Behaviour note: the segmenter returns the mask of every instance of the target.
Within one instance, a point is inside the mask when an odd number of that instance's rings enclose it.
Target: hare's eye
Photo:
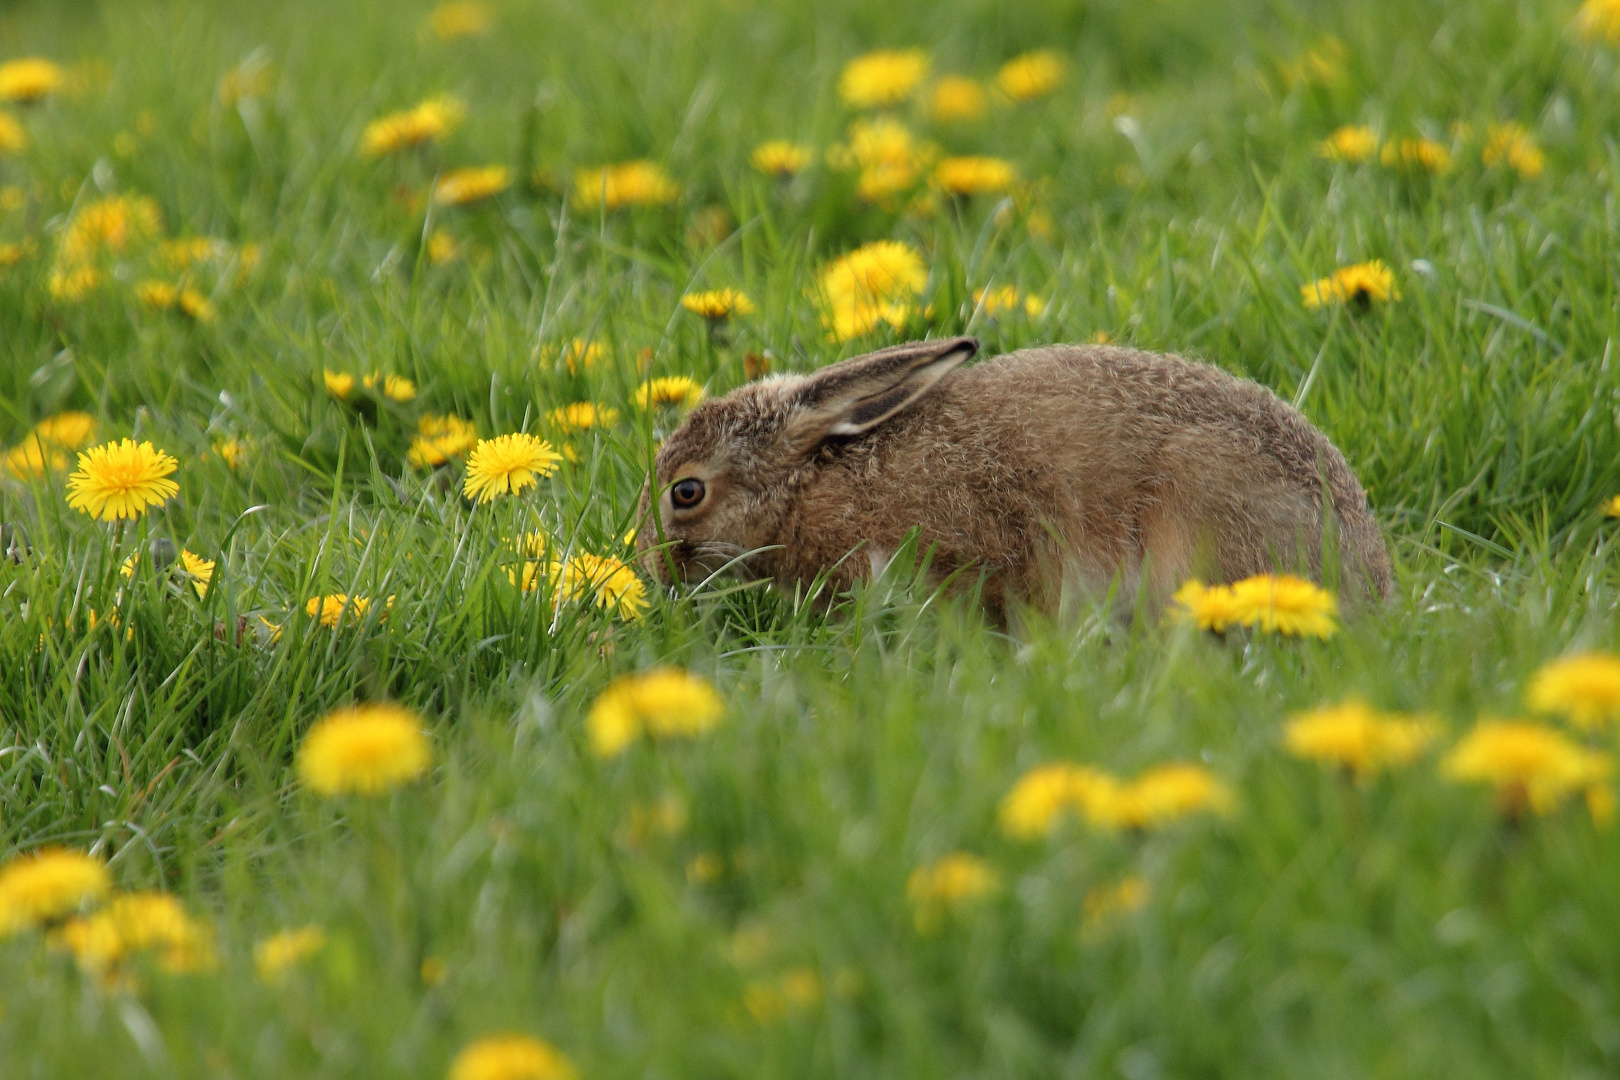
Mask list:
[[[682,509],[689,509],[699,504],[705,498],[706,490],[703,481],[693,478],[686,478],[676,482],[671,489],[671,497],[674,507]]]

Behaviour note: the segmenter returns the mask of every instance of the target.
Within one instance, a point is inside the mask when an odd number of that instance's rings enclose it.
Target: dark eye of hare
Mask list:
[[[688,509],[696,506],[704,499],[706,492],[705,484],[700,480],[693,478],[687,478],[676,482],[671,489],[671,498],[675,508]]]

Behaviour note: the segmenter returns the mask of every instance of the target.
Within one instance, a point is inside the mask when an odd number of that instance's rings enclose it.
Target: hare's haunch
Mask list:
[[[1141,586],[1160,603],[1189,575],[1218,583],[1278,569],[1321,577],[1325,551],[1347,595],[1382,598],[1390,591],[1389,555],[1364,493],[1341,453],[1297,411],[1255,383],[1180,358],[1109,346],[1053,346],[1025,349],[963,368],[978,346],[972,337],[900,345],[834,364],[811,374],[758,381],[698,406],[658,452],[638,537],[644,567],[657,579],[703,577],[728,564],[746,576],[771,578],[790,591],[829,570],[833,584],[844,587],[880,566],[914,528],[938,576],[965,569],[997,613],[1015,598],[1051,608],[1065,582],[1100,591],[1118,580],[1129,595]],[[647,520],[656,494],[657,520]]]

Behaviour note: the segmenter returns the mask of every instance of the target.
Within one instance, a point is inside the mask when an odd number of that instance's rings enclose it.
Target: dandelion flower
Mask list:
[[[1022,310],[1031,318],[1040,316],[1045,311],[1045,301],[1035,295],[1022,295],[1015,286],[1003,285],[989,290],[981,289],[975,291],[973,297],[974,305],[987,316],[992,318],[1007,313]]]
[[[136,299],[145,307],[154,311],[177,311],[199,322],[213,322],[215,309],[205,296],[193,289],[180,287],[159,281],[150,280],[136,284],[135,291]]]
[[[329,713],[312,726],[299,748],[297,765],[301,777],[312,790],[327,797],[346,794],[379,795],[421,776],[430,764],[430,749],[418,715],[391,702],[344,707]]]
[[[326,390],[329,395],[340,400],[346,400],[354,390],[355,378],[352,374],[334,372],[328,369],[323,369],[323,382]]]
[[[1406,138],[1386,143],[1380,153],[1380,162],[1387,167],[1421,171],[1438,174],[1446,172],[1450,167],[1452,157],[1446,147],[1436,141],[1425,138]]]
[[[469,1044],[460,1051],[452,1063],[448,1080],[577,1080],[577,1071],[568,1058],[546,1042],[525,1034],[496,1034],[481,1038]]]
[[[1612,497],[1604,503],[1605,516],[1610,517],[1620,517],[1620,495]]]
[[[626,206],[667,204],[674,201],[679,195],[679,188],[661,165],[646,159],[577,170],[574,177],[574,202],[578,208],[587,210],[596,209],[614,210]]]
[[[934,182],[949,195],[970,196],[980,194],[1001,194],[1011,189],[1017,179],[1016,169],[1006,160],[990,157],[950,157],[942,160],[935,169]]]
[[[69,450],[78,450],[87,444],[94,436],[97,424],[93,415],[80,411],[64,411],[41,420],[33,427],[33,434],[43,443]]]
[[[1378,138],[1369,126],[1344,126],[1336,130],[1317,146],[1318,156],[1331,160],[1358,163],[1370,160],[1378,151]]]
[[[1620,719],[1620,657],[1606,652],[1590,652],[1567,656],[1547,662],[1534,675],[1527,693],[1527,703],[1534,711],[1565,716],[1584,731],[1598,729]]]
[[[549,422],[564,433],[575,433],[601,427],[610,427],[619,420],[618,410],[588,402],[575,402],[554,410],[548,414]]]
[[[958,122],[970,122],[982,119],[987,111],[988,99],[984,88],[975,80],[960,76],[945,76],[938,80],[931,89],[928,96],[928,113],[936,121],[945,123]]]
[[[1585,0],[1577,12],[1574,23],[1577,33],[1586,41],[1603,41],[1611,45],[1620,44],[1620,0]]]
[[[1176,617],[1201,629],[1221,633],[1229,627],[1240,623],[1242,612],[1232,588],[1226,585],[1209,586],[1190,578],[1174,593],[1172,611]]]
[[[45,476],[47,472],[58,471],[66,467],[67,459],[63,453],[31,434],[20,444],[7,450],[3,460],[3,471],[8,475],[21,480],[35,479]]]
[[[370,599],[365,597],[352,597],[347,594],[331,594],[308,599],[304,609],[307,616],[318,619],[320,625],[326,628],[335,628],[346,612],[352,622],[364,618],[369,608]]]
[[[63,70],[53,62],[42,58],[21,58],[0,64],[0,102],[8,101],[31,104],[63,89],[66,80]]]
[[[0,154],[20,154],[28,148],[28,138],[25,130],[19,121],[9,113],[0,110]]]
[[[1492,124],[1488,132],[1487,142],[1482,152],[1482,161],[1488,168],[1504,164],[1511,168],[1524,180],[1535,180],[1545,169],[1545,155],[1524,126],[1516,123]]]
[[[605,347],[602,343],[575,337],[558,352],[554,346],[548,346],[541,352],[544,358],[558,357],[569,375],[577,375],[582,371],[589,371],[606,355]]]
[[[66,923],[52,940],[71,952],[84,970],[107,978],[129,956],[140,953],[153,953],[161,970],[171,973],[189,973],[211,966],[215,958],[206,928],[193,918],[174,896],[158,892],[137,892],[116,896],[101,912]]]
[[[451,415],[425,414],[418,419],[418,433],[413,439],[407,453],[407,460],[414,468],[435,467],[453,458],[464,457],[477,443],[478,439],[475,425],[470,421]]]
[[[1035,839],[1047,833],[1060,817],[1074,813],[1091,813],[1112,795],[1118,783],[1114,777],[1092,767],[1066,762],[1039,765],[1025,773],[1001,802],[998,815],[1003,832],[1016,839]]]
[[[1309,310],[1333,304],[1355,303],[1365,305],[1399,298],[1391,271],[1380,259],[1340,268],[1331,275],[1301,287],[1302,304]]]
[[[820,290],[827,308],[822,321],[836,341],[846,341],[865,335],[884,323],[897,328],[904,326],[911,314],[911,303],[926,285],[927,271],[920,255],[910,246],[898,241],[875,241],[830,262],[819,277]]]
[[[791,178],[804,170],[810,163],[813,154],[809,148],[786,140],[773,140],[757,145],[750,156],[750,164],[757,171],[767,176],[780,179]]]
[[[1094,929],[1109,921],[1131,914],[1145,907],[1151,897],[1151,887],[1145,878],[1132,874],[1112,884],[1100,885],[1088,890],[1082,901],[1082,918],[1086,928]]]
[[[1606,778],[1612,766],[1607,756],[1586,749],[1555,730],[1542,725],[1519,721],[1483,720],[1453,748],[1441,764],[1441,774],[1454,781],[1490,783],[1495,788],[1502,807],[1513,814],[1526,805],[1536,813],[1548,813],[1575,791],[1592,787]]]
[[[1337,600],[1333,595],[1312,582],[1287,574],[1261,574],[1236,582],[1231,588],[1240,623],[1266,632],[1294,636],[1308,636],[1326,639],[1337,633]]]
[[[234,438],[222,438],[215,440],[212,444],[212,449],[226,465],[230,470],[236,470],[247,455],[247,447],[241,440]]]
[[[589,598],[599,607],[617,612],[621,618],[632,621],[640,618],[648,606],[645,585],[630,565],[616,558],[579,552],[561,564],[553,562],[548,569],[557,603]],[[528,575],[525,571],[526,590]]]
[[[714,728],[724,715],[724,703],[706,680],[674,668],[659,668],[645,672],[621,677],[609,685],[595,701],[587,717],[587,727],[594,752],[600,757],[617,756],[642,734],[657,738],[696,736]]]
[[[172,567],[174,571],[190,581],[199,599],[205,599],[217,564],[183,548],[180,553],[178,566]],[[138,552],[128,557],[121,566],[121,572],[124,577],[131,578],[140,561],[140,553]]]
[[[216,90],[221,104],[227,108],[234,108],[242,102],[267,96],[273,90],[276,71],[275,66],[261,55],[255,54],[232,68],[221,77]]]
[[[111,890],[111,878],[102,859],[79,852],[53,847],[13,858],[0,867],[0,938],[60,917],[106,895]]]
[[[442,205],[459,206],[466,205],[487,199],[507,189],[512,183],[511,170],[502,165],[456,169],[442,176],[434,186],[433,199]]]
[[[162,217],[156,202],[148,197],[129,194],[118,194],[92,201],[80,208],[69,221],[59,241],[59,262],[65,266],[84,264],[104,252],[118,254],[159,234],[162,229]]]
[[[426,28],[441,41],[453,40],[461,37],[485,34],[494,26],[495,12],[493,5],[484,0],[447,0],[435,8],[427,19]]]
[[[317,953],[326,944],[326,934],[322,926],[312,925],[283,930],[255,943],[253,953],[257,972],[261,982],[272,983],[277,981],[290,969]]]
[[[884,203],[915,187],[938,150],[930,144],[919,140],[905,125],[890,117],[858,120],[851,125],[846,146],[838,147],[829,152],[829,163],[836,168],[858,168],[857,195],[867,202]]]
[[[383,116],[367,125],[361,137],[361,151],[365,156],[376,157],[397,152],[442,139],[457,127],[465,115],[465,105],[458,99],[451,96],[440,96],[422,102],[412,108]]]
[[[519,493],[555,471],[561,459],[549,443],[527,433],[515,433],[479,441],[469,457],[463,490],[465,495],[479,503],[491,502],[497,495]]]
[[[989,895],[999,885],[995,873],[982,858],[967,852],[953,852],[933,863],[916,868],[908,878],[907,893],[915,908],[914,916],[916,928],[922,933],[937,932],[949,910],[962,908]]]
[[[754,313],[756,309],[749,297],[739,290],[728,288],[687,294],[680,299],[684,308],[709,320],[718,322],[737,316],[746,316]]]
[[[392,374],[382,374],[373,372],[362,379],[363,386],[369,389],[377,388],[380,382],[383,395],[392,400],[403,403],[413,400],[417,395],[417,388],[414,382],[407,378]]]
[[[88,266],[65,266],[59,265],[53,268],[47,279],[47,290],[53,299],[70,303],[82,300],[105,281],[105,276],[101,270]]]
[[[454,235],[447,230],[440,228],[434,230],[428,239],[426,247],[427,256],[433,265],[444,265],[456,259],[460,253],[460,246]]]
[[[149,507],[159,505],[179,492],[178,485],[167,477],[177,469],[176,460],[147,442],[138,444],[126,438],[120,441],[93,448],[78,455],[78,469],[68,479],[68,505],[102,521],[138,518]]]
[[[875,51],[850,60],[842,70],[838,85],[839,98],[847,105],[856,109],[883,108],[898,104],[908,99],[927,75],[929,64],[927,54],[921,49]]]
[[[1008,98],[1016,102],[1031,100],[1049,95],[1061,84],[1065,74],[1065,63],[1056,52],[1049,50],[1038,50],[1015,57],[1000,68],[996,79],[998,87]]]
[[[1388,767],[1408,764],[1417,758],[1437,735],[1437,724],[1430,718],[1381,713],[1359,698],[1352,697],[1337,705],[1321,707],[1292,715],[1284,730],[1284,744],[1294,756],[1340,766],[1365,779]]]
[[[1191,763],[1171,763],[1150,769],[1128,783],[1115,785],[1092,803],[1088,810],[1088,817],[1093,824],[1117,828],[1143,829],[1165,824],[1194,813],[1206,811],[1225,812],[1231,808],[1234,798],[1229,788],[1204,766]]]
[[[672,376],[651,379],[641,384],[634,393],[633,400],[637,407],[644,410],[661,407],[690,408],[703,399],[704,392],[700,384],[685,376]]]

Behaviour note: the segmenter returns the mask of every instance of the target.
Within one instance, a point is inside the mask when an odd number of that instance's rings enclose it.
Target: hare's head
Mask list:
[[[976,339],[965,337],[903,344],[833,364],[808,376],[782,376],[753,383],[696,407],[656,453],[655,474],[643,493],[637,542],[645,571],[659,580],[701,578],[730,564],[749,576],[768,574],[769,554],[748,554],[772,543],[799,487],[810,477],[814,457],[828,440],[859,438],[914,404],[979,348]]]

